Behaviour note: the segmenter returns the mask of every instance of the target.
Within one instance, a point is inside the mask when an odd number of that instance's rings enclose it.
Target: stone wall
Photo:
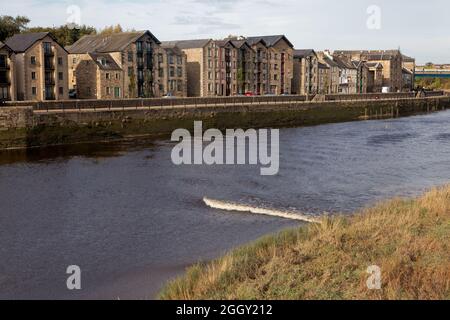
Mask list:
[[[221,129],[234,128],[291,127],[313,125],[336,122],[389,118],[436,111],[450,108],[450,96],[414,99],[346,101],[302,102],[283,104],[271,103],[256,105],[247,105],[207,106],[195,108],[174,107],[170,108],[107,110],[73,110],[45,112],[33,112],[31,108],[0,108],[0,148],[37,146],[122,139],[132,136],[147,135],[167,135],[177,128],[192,129],[194,121],[199,120],[204,121],[204,128],[217,128]]]

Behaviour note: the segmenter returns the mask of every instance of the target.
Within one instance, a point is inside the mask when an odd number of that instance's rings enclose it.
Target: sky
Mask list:
[[[313,48],[318,50],[329,49],[401,49],[404,54],[415,57],[418,64],[430,62],[439,63],[450,63],[450,19],[446,16],[450,10],[450,1],[446,0],[262,0],[20,0],[11,1],[1,0],[0,15],[25,15],[31,19],[30,26],[59,26],[73,21],[99,28],[118,23],[125,29],[149,30],[161,41],[169,40],[211,38],[216,39],[231,35],[256,36],[262,35],[285,34],[297,49]]]

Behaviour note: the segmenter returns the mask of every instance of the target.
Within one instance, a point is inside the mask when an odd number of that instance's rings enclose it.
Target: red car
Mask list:
[[[247,92],[246,91],[245,96],[249,97],[254,96],[254,93],[252,92]]]

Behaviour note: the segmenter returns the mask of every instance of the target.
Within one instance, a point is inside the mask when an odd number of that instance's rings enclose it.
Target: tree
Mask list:
[[[80,39],[84,35],[96,34],[96,29],[92,27],[84,25],[76,28],[71,28],[65,25],[58,27],[36,27],[30,28],[23,32],[51,32],[55,36],[57,40],[62,46],[66,46],[71,45]]]
[[[15,18],[11,16],[0,16],[0,41],[3,41],[8,38],[14,35],[22,32],[26,30],[27,26],[30,21],[27,17],[23,16],[16,16]]]
[[[105,35],[109,35],[117,33],[122,33],[123,31],[123,29],[120,24],[118,24],[114,26],[108,26],[101,30],[100,34]]]

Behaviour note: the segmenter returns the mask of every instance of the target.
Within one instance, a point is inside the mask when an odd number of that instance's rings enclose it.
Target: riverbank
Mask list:
[[[263,238],[255,243],[233,251],[225,256],[208,264],[194,266],[187,271],[186,275],[168,284],[160,295],[161,299],[337,299],[450,299],[450,186],[435,189],[416,199],[395,199],[361,211],[350,217],[343,216],[324,219],[320,225],[314,224],[283,232],[277,235]],[[369,290],[367,286],[368,273],[367,268],[374,265],[381,268],[381,290]]]
[[[0,149],[23,148],[79,143],[106,141],[116,141],[138,136],[167,136],[176,129],[181,128],[192,130],[194,121],[203,121],[203,129],[214,128],[223,129],[234,128],[293,127],[362,120],[393,118],[443,110],[450,108],[450,96],[441,97],[340,101],[310,102],[299,101],[231,104],[187,107],[187,106],[116,108],[102,107],[60,110],[56,109],[44,110],[42,105],[38,111],[32,107],[19,106],[0,109]]]

